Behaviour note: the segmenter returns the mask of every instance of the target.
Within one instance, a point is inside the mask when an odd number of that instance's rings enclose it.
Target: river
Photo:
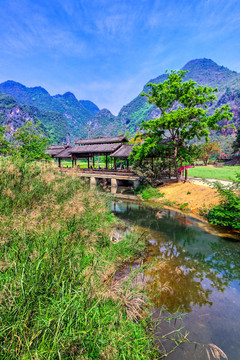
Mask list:
[[[169,313],[176,317],[180,312],[185,314],[182,318],[175,321],[159,323],[154,331],[156,342],[163,353],[168,353],[175,345],[174,341],[179,335],[178,328],[182,327],[181,334],[189,333],[188,338],[198,344],[188,343],[181,344],[167,358],[173,360],[180,360],[207,359],[206,349],[202,349],[201,344],[215,344],[225,352],[229,360],[240,360],[240,244],[239,239],[225,237],[213,227],[199,220],[172,210],[151,208],[140,203],[117,201],[112,204],[113,212],[121,219],[137,227],[140,232],[147,234],[148,244],[146,251],[146,262],[150,264],[144,272],[144,285],[153,305],[151,311],[154,321],[167,317]],[[162,334],[170,333],[166,339],[162,339]]]

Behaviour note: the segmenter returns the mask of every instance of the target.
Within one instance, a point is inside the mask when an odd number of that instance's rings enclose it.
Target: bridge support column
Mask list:
[[[90,186],[95,186],[97,183],[96,178],[92,176],[90,178]]]
[[[140,184],[139,180],[135,180],[134,182],[133,180],[133,185],[134,189]]]
[[[112,193],[116,193],[117,191],[118,182],[117,179],[113,178],[111,178],[111,191]]]

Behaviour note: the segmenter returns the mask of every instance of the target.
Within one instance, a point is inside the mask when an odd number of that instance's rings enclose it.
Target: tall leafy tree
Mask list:
[[[191,161],[196,148],[194,145],[189,145],[189,141],[194,139],[195,137],[199,139],[204,137],[208,142],[210,130],[220,130],[219,121],[224,120],[230,120],[233,116],[228,105],[225,105],[217,109],[210,115],[207,114],[208,106],[217,99],[214,93],[218,90],[205,86],[201,86],[192,80],[183,81],[186,71],[171,71],[168,75],[167,79],[162,83],[157,84],[151,83],[147,85],[151,90],[147,93],[142,93],[142,96],[146,96],[149,103],[157,106],[161,112],[160,118],[156,118],[142,123],[141,128],[145,133],[146,140],[139,146],[135,148],[135,161],[140,161],[145,157],[156,155],[168,156],[172,157],[177,180],[180,181],[180,175],[178,171],[179,160]]]
[[[15,145],[15,149],[21,157],[23,157],[29,160],[34,160],[49,159],[49,156],[45,154],[46,149],[49,144],[49,141],[42,132],[39,124],[35,124],[31,121],[30,121],[20,128],[13,134],[13,138]]]
[[[206,166],[212,155],[216,155],[219,154],[220,150],[220,147],[217,142],[208,142],[200,146],[200,154],[199,158],[203,161]]]

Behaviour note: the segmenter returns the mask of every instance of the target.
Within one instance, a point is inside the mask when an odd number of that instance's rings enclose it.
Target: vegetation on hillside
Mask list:
[[[83,137],[99,135],[105,135],[105,126],[109,127],[109,131],[108,135],[114,135],[120,130],[122,132],[129,131],[133,136],[143,121],[149,120],[161,116],[158,108],[153,104],[149,104],[146,97],[138,96],[130,102],[122,107],[117,117],[114,117],[114,122],[103,114],[98,118],[94,119],[94,116],[99,112],[99,108],[95,104],[88,100],[82,100],[78,101],[72,93],[68,92],[62,95],[51,96],[46,90],[41,87],[37,87],[29,88],[23,85],[13,81],[6,81],[0,85],[0,92],[11,95],[21,104],[37,107],[41,111],[49,112],[50,111],[63,118],[58,120],[59,128],[55,121],[55,137],[61,137],[61,128],[64,122],[68,129],[65,133],[65,137],[69,134],[71,139],[78,137]],[[240,74],[218,65],[210,59],[198,59],[188,62],[183,68],[184,71],[189,71],[186,75],[186,80],[191,79],[202,85],[212,86],[213,88],[218,87],[219,91],[217,94],[218,101],[210,106],[209,114],[216,108],[229,103],[234,116],[233,122],[237,128],[239,126],[240,114],[239,110],[240,104]],[[225,135],[221,141],[223,146],[223,141],[227,135],[234,135],[234,130],[231,128],[226,129],[222,128],[217,134],[212,131],[211,136],[218,136]],[[168,75],[162,74],[149,82],[158,84],[165,81]],[[148,90],[145,85],[144,92]],[[224,121],[220,125],[225,126]],[[47,128],[47,117],[45,124]]]
[[[60,114],[55,112],[49,111],[41,111],[37,108],[32,106],[21,105],[11,96],[3,94],[0,94],[0,125],[4,126],[8,126],[12,132],[24,125],[29,121],[32,121],[36,124],[41,122],[41,128],[47,137],[51,139],[52,142],[59,143],[66,140],[68,136],[68,129],[65,118]]]
[[[110,240],[110,234],[115,225],[115,219],[109,210],[105,196],[88,187],[85,182],[76,177],[66,176],[44,165],[22,161],[14,162],[10,159],[1,159],[0,170],[0,208],[1,212],[0,245],[0,279],[1,285],[0,300],[0,359],[135,359],[149,359],[156,358],[151,336],[147,331],[148,317],[143,309],[144,295],[141,289],[133,289],[131,281],[113,281],[114,275],[122,263],[130,260],[140,254],[145,246],[144,240],[131,234],[115,245]]]

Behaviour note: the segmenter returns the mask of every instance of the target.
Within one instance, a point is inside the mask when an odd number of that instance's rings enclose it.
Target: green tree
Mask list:
[[[40,124],[35,124],[31,121],[30,121],[20,128],[13,134],[13,138],[15,149],[20,156],[25,158],[29,160],[34,160],[49,159],[49,156],[45,154],[46,149],[50,141],[45,136],[42,132],[40,128]]]
[[[200,146],[200,154],[199,159],[203,161],[206,166],[212,155],[216,155],[219,154],[220,150],[220,147],[217,142],[208,142]]]
[[[239,126],[237,133],[236,138],[232,145],[233,153],[233,154],[236,153],[240,153],[240,128]]]
[[[141,124],[141,129],[145,131],[145,135],[146,139],[141,146],[135,147],[134,153],[135,161],[139,161],[154,154],[161,156],[168,156],[172,158],[176,177],[179,182],[180,176],[178,170],[179,160],[192,161],[196,147],[188,143],[195,138],[199,139],[205,137],[207,142],[209,138],[210,130],[220,130],[219,121],[224,120],[230,120],[233,116],[228,105],[225,105],[215,110],[211,115],[207,115],[208,107],[211,104],[217,99],[214,93],[218,90],[205,86],[201,86],[192,80],[182,82],[186,72],[182,71],[171,71],[168,75],[167,79],[162,83],[156,84],[150,83],[147,85],[150,89],[149,93],[142,93],[142,96],[146,96],[149,103],[157,106],[161,112],[161,117],[146,121]]]

